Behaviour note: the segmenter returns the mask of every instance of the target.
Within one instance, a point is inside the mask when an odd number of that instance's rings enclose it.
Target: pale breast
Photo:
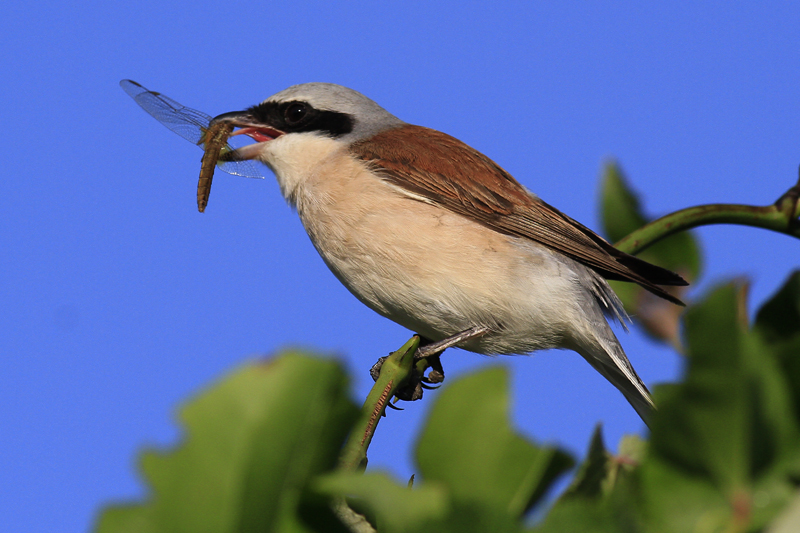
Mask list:
[[[416,199],[372,174],[367,167],[343,154],[333,154],[318,165],[296,190],[295,198],[298,212],[312,241],[329,268],[352,293],[375,311],[433,340],[437,340],[478,324],[515,331],[514,338],[489,348],[476,344],[475,350],[486,352],[517,352],[551,346],[556,342],[548,324],[538,322],[546,315],[553,283],[568,283],[561,279],[563,264],[553,260],[551,252],[535,245],[520,247],[516,239],[496,232],[450,211]],[[531,329],[539,329],[536,336],[530,335]]]

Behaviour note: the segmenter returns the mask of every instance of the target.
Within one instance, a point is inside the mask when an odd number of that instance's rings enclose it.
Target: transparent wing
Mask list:
[[[150,91],[141,85],[131,80],[121,80],[120,85],[127,94],[133,98],[135,102],[154,118],[176,134],[195,144],[199,144],[204,130],[208,127],[212,117],[199,111],[184,106],[166,96],[154,91]]]
[[[211,121],[212,117],[200,111],[184,106],[159,92],[151,91],[134,81],[126,79],[119,82],[122,89],[143,109],[163,125],[185,139],[202,148],[201,143],[204,133]],[[264,178],[264,170],[256,163],[252,161],[231,161],[218,164],[219,168],[229,174],[252,178]],[[227,149],[231,150],[247,143],[238,137],[233,137],[235,146],[226,145]]]
[[[217,167],[229,174],[250,178],[264,179],[266,170],[266,167],[261,163],[249,160],[239,161],[218,162]],[[236,149],[248,144],[249,137],[240,134],[239,136],[231,137],[226,145],[226,149]]]

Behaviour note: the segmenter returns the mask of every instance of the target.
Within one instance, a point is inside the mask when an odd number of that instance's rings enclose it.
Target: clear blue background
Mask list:
[[[190,3],[8,3],[0,23],[2,145],[5,152],[0,198],[0,519],[3,531],[85,531],[92,526],[100,504],[142,497],[145,490],[134,465],[141,446],[171,446],[182,435],[173,418],[178,404],[242,362],[291,346],[309,347],[342,358],[354,374],[354,398],[363,398],[369,385],[368,366],[406,340],[410,333],[364,308],[328,272],[271,178],[258,181],[218,174],[206,214],[196,212],[195,190],[201,152],[148,117],[116,84],[126,77],[212,115],[249,106],[292,84],[313,81],[337,82],[361,91],[404,120],[446,131],[486,153],[548,202],[597,229],[597,183],[603,160],[617,157],[653,215],[707,202],[770,204],[795,181],[800,157],[800,6],[797,2],[692,4],[625,2],[500,3],[495,2],[307,3],[197,1]],[[642,423],[620,395],[573,352],[557,352],[495,360],[455,350],[443,357],[449,378],[491,364],[507,365],[513,377],[513,418],[523,434],[583,454],[594,424],[602,422],[612,447],[624,433],[643,431]],[[752,307],[768,296],[800,261],[800,244],[786,237],[750,228],[717,226],[698,230],[706,256],[706,274],[691,294],[695,297],[722,280],[745,275],[752,280]],[[371,448],[370,467],[388,468],[404,480],[413,472],[412,441],[436,392],[387,416]],[[633,332],[621,341],[647,384],[672,380],[681,373],[680,357]]]

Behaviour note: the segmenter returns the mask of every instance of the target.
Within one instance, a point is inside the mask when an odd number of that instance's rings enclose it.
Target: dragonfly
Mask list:
[[[232,125],[221,123],[211,125],[212,117],[200,111],[189,108],[160,93],[149,90],[135,81],[125,79],[120,82],[120,86],[145,111],[170,130],[204,150],[198,183],[197,200],[199,212],[204,212],[208,202],[214,172],[217,167],[229,174],[251,178],[264,179],[263,167],[251,160],[238,161],[234,160],[221,161],[225,154],[234,150],[229,141],[233,129]]]

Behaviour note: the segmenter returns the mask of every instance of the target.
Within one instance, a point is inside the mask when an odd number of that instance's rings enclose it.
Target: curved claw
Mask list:
[[[429,385],[441,383],[444,379],[444,372],[439,357],[442,351],[461,342],[484,335],[489,333],[489,328],[484,326],[476,326],[438,342],[431,343],[425,338],[425,344],[418,348],[414,356],[414,361],[418,362],[422,359],[427,360],[420,364],[416,364],[407,384],[396,390],[392,403],[386,404],[394,410],[403,410],[393,404],[399,400],[412,401],[422,399],[424,390],[434,390],[439,387]],[[377,382],[380,374],[381,367],[388,357],[381,357],[370,370],[371,377]],[[425,377],[424,372],[429,368],[429,374]]]

